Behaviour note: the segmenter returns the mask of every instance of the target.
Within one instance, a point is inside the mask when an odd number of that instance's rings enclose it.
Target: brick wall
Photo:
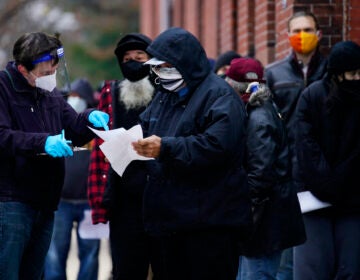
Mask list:
[[[236,50],[239,54],[244,55],[252,54],[254,51],[254,35],[255,37],[254,30],[255,26],[254,25],[255,20],[254,19],[254,8],[255,4],[254,1],[242,0],[238,2],[236,13],[237,22],[236,25],[236,40],[234,50]],[[221,53],[225,50],[220,50]]]
[[[355,38],[359,44],[360,42],[360,1],[358,0],[353,0],[351,1],[346,1],[349,2],[345,7],[346,11],[348,15],[348,16],[344,22],[345,22],[344,27],[346,35],[346,39],[351,39],[355,40]]]
[[[168,26],[178,26],[183,27],[193,33],[202,43],[209,57],[216,58],[220,53],[232,49],[243,55],[255,56],[265,65],[283,57],[289,53],[290,48],[287,36],[287,21],[292,14],[300,10],[307,10],[313,12],[318,18],[323,35],[321,41],[321,49],[326,55],[333,44],[339,41],[352,39],[360,44],[360,0],[354,0],[140,0],[140,31],[153,38],[165,29],[163,17],[168,18]]]

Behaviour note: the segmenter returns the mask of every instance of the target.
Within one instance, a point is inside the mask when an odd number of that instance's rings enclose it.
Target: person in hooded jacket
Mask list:
[[[75,146],[81,146],[90,141],[94,136],[87,126],[108,128],[107,123],[109,116],[105,113],[90,108],[79,114],[66,102],[61,93],[56,87],[57,82],[56,75],[60,68],[64,53],[61,42],[58,38],[41,32],[34,32],[21,35],[16,41],[13,48],[14,61],[9,61],[5,69],[0,72],[0,207],[0,279],[40,279],[53,230],[54,214],[59,201],[64,180],[64,173],[65,169],[64,158],[73,155],[69,140]]]
[[[327,76],[305,89],[300,97],[296,110],[296,147],[299,163],[298,171],[305,186],[319,200],[330,203],[332,206],[303,214],[304,218],[307,240],[303,245],[294,248],[294,279],[360,279],[360,198],[359,177],[360,155],[360,46],[352,41],[344,41],[334,45],[329,53]]]
[[[244,279],[248,280],[271,279],[276,279],[283,250],[300,244],[305,241],[305,231],[296,190],[293,185],[291,178],[290,157],[285,124],[277,107],[272,98],[263,78],[263,67],[258,60],[251,58],[238,58],[231,61],[230,67],[227,71],[225,81],[232,85],[246,105],[248,115],[247,130],[246,157],[245,164],[253,207],[254,229],[243,253],[240,259],[237,280]]]
[[[89,176],[90,183],[89,194],[90,202],[93,206],[93,222],[97,223],[109,220],[110,228],[110,244],[113,268],[113,279],[145,280],[148,275],[150,260],[150,246],[144,230],[142,218],[142,209],[143,193],[146,182],[146,170],[144,161],[134,161],[130,163],[121,177],[110,167],[106,170],[98,168],[98,163],[105,164],[103,154],[96,152],[99,146],[95,145],[94,156]],[[150,66],[143,63],[150,59],[149,54],[145,51],[151,42],[151,38],[139,33],[129,33],[120,39],[115,49],[115,54],[124,78],[123,80],[106,81],[102,91],[99,105],[105,107],[109,106],[112,110],[112,127],[128,129],[139,123],[139,115],[146,107],[151,100],[154,93],[154,87],[149,78]],[[99,187],[103,188],[99,193]],[[106,186],[100,183],[105,182]],[[106,177],[102,178],[103,173]]]
[[[80,224],[85,220],[85,214],[90,208],[87,197],[87,182],[90,157],[90,149],[93,142],[89,142],[79,150],[75,152],[73,157],[65,158],[65,178],[60,201],[58,209],[55,213],[54,230],[48,254],[45,261],[44,280],[61,279],[66,279],[66,267],[71,242],[73,226],[76,222],[75,228],[77,241],[78,255],[80,264],[77,278],[84,280],[94,280],[98,279],[98,270],[99,264],[98,259],[100,244],[100,240],[96,239],[82,238],[80,231]],[[89,81],[84,78],[80,78],[73,81],[70,86],[70,92],[67,97],[67,101],[77,113],[83,113],[86,109],[94,107],[95,102],[94,95],[94,91]]]
[[[148,166],[147,184],[144,193],[144,224],[151,241],[152,255],[151,264],[155,279],[225,279],[235,279],[237,271],[239,254],[237,246],[242,234],[246,236],[252,223],[250,201],[245,173],[242,164],[244,157],[245,139],[245,113],[244,104],[229,85],[212,71],[205,52],[197,38],[189,32],[181,28],[173,27],[160,34],[146,50],[153,58],[146,62],[156,75],[155,82],[161,86],[150,104],[140,116],[145,138],[132,143],[137,154],[154,159],[145,162]]]

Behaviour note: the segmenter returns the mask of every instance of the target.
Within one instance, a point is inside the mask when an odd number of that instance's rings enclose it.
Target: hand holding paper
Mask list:
[[[157,136],[153,135],[149,137],[144,139],[141,139],[136,142],[132,142],[133,147],[138,154],[142,156],[154,158],[158,157],[160,153],[161,142],[161,138]]]
[[[122,128],[106,131],[102,131],[94,129],[89,127],[94,133],[104,140],[104,143],[99,146],[105,156],[109,161],[113,169],[121,176],[130,162],[134,160],[150,160],[154,158],[145,157],[137,154],[132,146],[132,142],[137,142],[138,140],[143,138],[143,134],[142,129],[140,125],[136,125],[128,130]]]

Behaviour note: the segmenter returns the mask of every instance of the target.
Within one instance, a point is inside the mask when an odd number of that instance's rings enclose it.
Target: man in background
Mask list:
[[[85,219],[85,212],[90,209],[87,197],[87,184],[88,172],[92,142],[90,142],[74,153],[73,157],[65,158],[65,176],[64,183],[58,209],[55,213],[54,230],[49,250],[45,263],[44,280],[66,279],[66,266],[71,242],[73,226],[75,222],[75,228],[77,241],[78,255],[80,265],[77,278],[84,280],[94,280],[98,279],[98,270],[99,264],[98,259],[100,244],[100,239],[88,239],[82,238],[79,230],[81,222]],[[83,113],[86,109],[94,107],[95,102],[94,95],[94,91],[88,80],[84,78],[79,78],[72,82],[70,88],[71,90],[67,97],[67,101],[77,113]]]

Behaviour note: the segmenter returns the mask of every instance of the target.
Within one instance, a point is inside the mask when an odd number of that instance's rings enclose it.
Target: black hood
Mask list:
[[[199,84],[211,71],[211,67],[206,54],[205,51],[196,37],[189,32],[181,28],[175,27],[168,29],[160,34],[150,45],[146,50],[150,55],[173,65],[182,75],[186,83],[188,88],[192,88]]]

